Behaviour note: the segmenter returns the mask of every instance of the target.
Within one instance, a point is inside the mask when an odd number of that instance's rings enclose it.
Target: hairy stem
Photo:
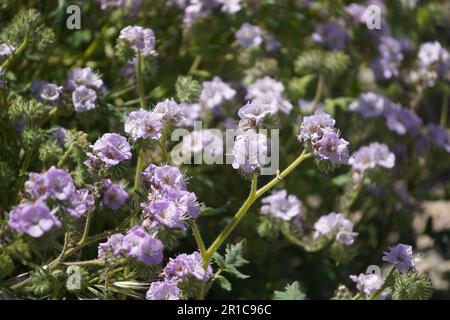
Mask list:
[[[138,53],[137,57],[138,57],[136,69],[136,75],[138,86],[139,95],[140,103],[140,107],[144,108],[145,106],[145,100],[144,87],[142,71],[142,55],[140,51],[138,51]]]
[[[206,265],[210,260],[214,254],[227,238],[241,220],[245,215],[253,203],[260,197],[281,181],[285,177],[290,173],[302,162],[314,154],[311,152],[307,153],[305,149],[298,158],[293,162],[275,178],[265,185],[258,190],[256,190],[257,186],[257,178],[255,174],[252,179],[251,189],[250,193],[248,197],[233,218],[225,228],[218,236],[211,246],[207,250],[204,261]]]
[[[197,225],[195,221],[191,221],[191,226],[196,242],[201,254],[202,258],[204,258],[206,254],[206,248],[203,241],[199,230]]]
[[[65,152],[58,162],[57,167],[61,168],[71,153],[73,149],[73,143]]]
[[[238,211],[233,218],[208,249],[205,255],[204,261],[206,265],[210,260],[214,254],[226,239],[245,215],[253,203],[256,199],[257,177],[256,175],[253,175],[252,180],[250,193],[248,197],[241,207]]]
[[[257,176],[253,176],[250,194],[246,200],[238,211],[233,218],[208,249],[204,261],[206,265],[210,260],[214,254],[245,215],[255,200],[262,196],[266,192],[272,188],[291,172],[302,162],[313,155],[313,153],[306,153],[305,149],[300,156],[290,165],[282,172],[279,175],[264,186],[256,191],[257,183]]]
[[[21,53],[25,50],[29,40],[29,31],[26,31],[24,38],[21,44],[18,49],[14,51],[13,54],[6,59],[1,66],[3,68],[3,72],[12,64]]]
[[[322,97],[324,88],[325,82],[324,76],[320,73],[318,78],[318,82],[315,95],[313,102],[313,108],[315,108],[319,103]]]

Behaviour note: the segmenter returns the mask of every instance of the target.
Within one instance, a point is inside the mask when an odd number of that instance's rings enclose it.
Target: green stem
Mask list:
[[[163,161],[164,162],[169,164],[172,165],[172,163],[171,159],[167,150],[167,140],[169,124],[166,124],[163,129],[163,131],[160,140],[157,142],[160,147],[162,153]]]
[[[90,44],[88,48],[84,51],[83,56],[74,63],[74,66],[77,67],[84,65],[88,60],[92,56],[103,40],[105,38],[108,27],[106,24],[101,30],[99,36]]]
[[[284,170],[279,175],[264,186],[258,190],[256,190],[257,184],[257,180],[256,175],[252,177],[252,182],[250,194],[246,200],[238,211],[233,218],[208,249],[205,256],[204,263],[207,264],[210,260],[214,254],[245,215],[253,203],[266,192],[277,184],[285,177],[290,173],[302,162],[313,155],[313,152],[307,153],[305,149],[301,155]]]
[[[199,230],[197,225],[195,221],[192,220],[191,222],[191,226],[196,242],[201,254],[201,255],[203,259],[206,255],[206,248],[203,241]]]
[[[142,55],[140,51],[138,51],[138,59],[136,68],[136,74],[138,85],[139,96],[140,102],[140,107],[144,108],[145,106],[145,102],[144,87],[142,75]]]
[[[71,145],[65,152],[58,162],[57,167],[61,168],[71,153],[73,149],[73,145]]]
[[[64,242],[63,247],[60,254],[56,260],[55,265],[59,265],[61,263],[64,256],[67,250],[68,245],[70,241],[70,233],[68,230],[65,234]]]
[[[256,194],[256,198],[258,198],[277,184],[284,178],[289,174],[301,163],[305,160],[313,156],[312,152],[307,153],[305,149],[300,156],[293,162],[282,172],[275,178],[268,183],[257,191]]]
[[[140,104],[141,108],[145,108],[144,86],[142,76],[142,55],[140,51],[138,51],[137,56],[138,59],[136,69],[136,77],[138,85],[139,97]],[[143,170],[145,157],[145,149],[141,148],[139,151],[133,187],[133,191],[135,191],[139,188],[141,179],[141,174]],[[135,223],[134,219],[131,219],[131,223],[134,224]]]
[[[18,49],[13,52],[13,54],[6,59],[1,66],[3,69],[3,73],[8,67],[8,66],[12,64],[21,53],[25,50],[29,40],[29,31],[27,31],[21,44]]]
[[[143,170],[145,157],[145,153],[144,149],[140,149],[139,152],[135,175],[134,182],[133,190],[135,191],[139,188],[140,184],[141,174]]]
[[[449,99],[449,94],[447,93],[445,93],[443,97],[441,113],[441,119],[440,123],[443,128],[446,128],[447,126],[448,111]]]
[[[87,216],[83,233],[81,238],[79,242],[78,243],[79,245],[84,243],[88,238],[89,231],[90,227],[91,220],[92,218],[93,212],[89,212]]]
[[[307,246],[306,243],[305,243],[292,234],[287,226],[283,226],[281,229],[283,235],[292,243],[303,249]]]
[[[318,82],[315,95],[313,102],[313,107],[315,108],[319,103],[322,97],[324,88],[325,82],[324,76],[320,72]]]
[[[354,297],[353,295],[352,300],[359,300],[364,296],[363,292],[361,292],[357,293]]]
[[[256,195],[257,181],[257,176],[253,174],[250,193],[248,197],[241,207],[238,211],[233,218],[208,249],[205,255],[204,263],[207,264],[210,260],[214,254],[226,239],[245,215],[253,203],[257,199]]]
[[[77,266],[101,266],[105,265],[105,260],[101,259],[95,259],[91,260],[82,261],[68,262],[64,262],[61,264],[68,266],[74,265]]]
[[[190,75],[194,74],[200,64],[200,63],[202,59],[201,55],[197,55],[192,64],[188,72],[188,75]]]
[[[30,147],[25,153],[23,162],[22,167],[19,173],[19,177],[17,181],[16,192],[13,199],[12,198],[12,203],[15,204],[17,200],[19,194],[22,188],[23,184],[25,180],[26,174],[25,174],[30,164],[33,152],[33,151]]]

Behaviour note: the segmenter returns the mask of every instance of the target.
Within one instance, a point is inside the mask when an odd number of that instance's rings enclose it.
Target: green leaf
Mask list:
[[[296,281],[291,284],[286,285],[286,286],[284,291],[275,291],[274,294],[274,300],[305,300],[306,296],[305,295],[301,290],[300,285],[298,281]]]
[[[221,275],[218,275],[214,278],[219,282],[219,285],[225,290],[230,291],[232,287],[231,284],[228,279]]]
[[[243,245],[245,241],[246,240],[243,240],[238,243],[234,245],[227,245],[225,252],[225,264],[227,265],[231,265],[235,267],[239,267],[244,265],[248,263],[249,262],[242,257]]]
[[[213,259],[221,271],[232,275],[240,279],[245,279],[250,277],[242,273],[236,268],[243,266],[249,262],[242,257],[243,245],[245,240],[243,240],[237,244],[231,245],[227,245],[224,257],[217,253],[213,254]],[[225,281],[220,279],[219,279],[219,281]]]

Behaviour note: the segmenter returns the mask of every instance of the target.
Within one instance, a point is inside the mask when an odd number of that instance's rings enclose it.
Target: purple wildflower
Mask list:
[[[320,44],[325,47],[330,49],[337,50],[344,50],[347,40],[348,36],[341,22],[327,22],[329,23],[318,24],[312,36],[312,40],[316,43]]]
[[[120,31],[119,40],[124,42],[131,46],[136,53],[139,52],[145,57],[156,54],[155,49],[156,40],[153,30],[144,28],[140,26],[128,26]]]
[[[163,127],[164,125],[162,121],[163,115],[159,113],[150,112],[143,109],[139,109],[141,110],[134,111],[129,114],[127,119],[125,123],[125,132],[129,134],[134,141],[140,138],[147,139],[145,138],[150,138],[154,140],[158,140],[161,136]]]
[[[306,141],[310,140],[310,141],[314,142],[320,139],[323,134],[325,129],[334,127],[335,121],[330,115],[323,111],[319,110],[314,113],[313,115],[305,117],[304,118],[301,125],[299,137],[298,138],[302,141]]]
[[[53,133],[50,137],[50,141],[53,142],[57,141],[59,145],[59,146],[63,147],[65,143],[65,140],[67,136],[68,131],[64,128],[59,126],[55,126],[51,128],[55,130]]]
[[[138,259],[142,262],[147,265],[158,264],[162,262],[163,256],[163,245],[161,241],[153,237],[146,233],[144,229],[138,226],[135,226],[123,237],[122,244],[125,251],[128,256],[134,257]]]
[[[154,113],[161,114],[162,118],[166,121],[173,124],[178,125],[183,121],[184,117],[183,111],[181,106],[172,99],[167,99],[163,101],[158,103],[153,110]]]
[[[391,102],[386,98],[382,96],[372,92],[367,92],[359,95],[358,101],[353,102],[349,106],[349,110],[353,111],[358,112],[365,118],[371,118],[376,117],[382,115],[387,108]]]
[[[42,199],[46,199],[49,194],[47,187],[45,183],[44,176],[43,174],[35,173],[30,173],[29,178],[25,183],[24,187],[26,192],[33,200]]]
[[[363,5],[355,3],[351,3],[345,7],[345,12],[349,15],[350,15],[353,20],[354,24],[355,23],[361,24],[366,23],[366,7]]]
[[[396,77],[400,74],[398,69],[403,59],[403,55],[402,50],[405,49],[403,44],[401,40],[386,35],[378,38],[379,43],[378,47],[379,55],[372,65],[372,69],[378,79],[389,79],[393,77]]]
[[[334,130],[325,130],[321,139],[317,141],[315,148],[317,156],[321,159],[328,160],[335,164],[347,164],[349,157],[349,152],[348,150],[349,142],[342,138],[340,138],[338,133]]]
[[[444,48],[442,46],[439,42],[435,41],[436,42],[429,42],[422,44],[419,49],[418,58],[418,63],[421,68],[429,68],[434,65],[443,63],[444,64],[448,63],[450,58],[448,51]]]
[[[377,274],[362,274],[362,273],[357,276],[352,274],[349,278],[357,284],[356,286],[359,291],[364,293],[367,297],[370,297],[382,287],[384,283],[384,280],[380,278]],[[386,295],[381,295],[384,296]]]
[[[53,166],[43,175],[46,192],[50,198],[61,200],[69,200],[73,195],[75,188],[72,177],[68,173],[62,169],[58,169]]]
[[[234,159],[232,165],[234,169],[242,169],[245,173],[250,173],[264,166],[267,162],[268,147],[267,146],[267,136],[261,133],[257,133],[254,129],[249,129],[236,137],[232,152]]]
[[[450,153],[450,132],[446,129],[440,126],[438,126],[433,124],[429,124],[427,127],[428,131],[428,135],[429,135],[436,145],[444,149],[446,152]]]
[[[127,141],[125,137],[115,133],[106,133],[99,139],[95,143],[92,147],[92,153],[88,153],[89,160],[95,163],[99,161],[103,163],[108,167],[116,165],[122,161],[131,159],[131,147]]]
[[[222,78],[215,76],[212,81],[206,81],[202,83],[202,88],[199,100],[204,105],[211,109],[218,106],[222,103],[227,100],[231,100],[235,95],[236,91],[227,84],[220,79]]]
[[[56,101],[60,98],[63,88],[62,86],[58,86],[54,84],[39,80],[33,82],[30,89],[35,99],[39,101],[44,101],[50,103],[52,103]]]
[[[122,207],[128,198],[129,196],[127,192],[119,185],[115,184],[109,179],[105,179],[103,181],[104,193],[103,191],[102,203],[109,208],[115,211]]]
[[[2,58],[3,59],[8,57],[13,54],[16,49],[14,46],[5,43],[1,43],[3,44],[0,44],[0,58]]]
[[[389,149],[387,145],[375,142],[367,146],[363,146],[353,154],[349,160],[349,164],[352,165],[353,170],[357,171],[361,173],[379,166],[386,168],[393,168],[395,164],[395,155]]]
[[[102,81],[100,76],[95,73],[89,66],[85,68],[77,68],[71,71],[69,71],[67,84],[66,85],[67,89],[71,91],[75,90],[77,87],[82,86],[93,89],[98,89],[98,90],[102,89],[104,85]]]
[[[23,232],[33,237],[38,238],[54,227],[61,227],[61,222],[50,211],[45,203],[41,201],[34,203],[20,204],[9,213],[9,226],[19,232]]]
[[[232,14],[236,13],[241,10],[241,1],[243,0],[218,0],[216,1],[222,5],[221,10],[222,11],[226,13]]]
[[[402,273],[414,267],[415,267],[415,261],[413,255],[413,251],[411,246],[402,244],[401,243],[395,246],[390,247],[388,252],[384,252],[383,261],[386,261],[394,265],[398,271]]]
[[[179,300],[181,295],[181,291],[176,284],[169,281],[159,281],[151,283],[150,287],[146,293],[146,300]]]
[[[251,85],[247,89],[247,93],[246,98],[251,100],[255,100],[262,104],[266,104],[271,106],[273,115],[278,111],[288,114],[293,108],[291,103],[285,99],[284,99],[283,95],[285,88],[283,84],[267,76],[257,80]]]
[[[263,123],[264,118],[272,114],[274,110],[270,105],[262,103],[257,100],[256,101],[247,103],[247,104],[239,109],[238,114],[244,124],[254,127],[258,126]]]
[[[184,190],[186,189],[186,185],[182,175],[178,167],[175,167],[167,165],[161,166],[156,166],[151,163],[142,173],[142,179],[144,183],[148,188],[152,188],[166,190],[174,188],[177,189]]]
[[[148,209],[151,217],[158,223],[166,226],[169,228],[176,228],[185,229],[185,226],[182,220],[183,219],[182,212],[175,204],[173,201],[163,200],[157,200],[153,201]]]
[[[329,214],[321,217],[314,225],[315,233],[314,235],[316,238],[320,236],[335,236],[336,240],[342,244],[347,245],[353,244],[354,238],[359,234],[353,231],[353,224],[350,220],[345,218],[342,214],[333,212]]]
[[[412,135],[417,135],[420,131],[422,123],[421,119],[414,111],[409,109],[403,108],[398,104],[392,104],[385,110],[385,115],[387,123],[388,128],[393,131],[401,135],[408,133]]]
[[[301,217],[304,213],[302,209],[302,203],[296,196],[292,195],[288,195],[286,190],[279,190],[264,198],[260,201],[263,205],[261,208],[261,214],[269,214],[277,218],[287,221],[289,221],[296,217]]]
[[[167,281],[171,281],[176,283],[186,281],[189,277],[193,277],[198,280],[205,281],[211,277],[212,273],[212,269],[210,265],[205,269],[202,262],[201,256],[199,252],[195,252],[189,255],[187,254],[181,254],[174,258],[170,258],[166,266],[163,270],[163,275]]]
[[[121,234],[114,234],[108,238],[106,242],[102,243],[99,244],[98,251],[98,258],[104,258],[108,256],[111,256],[115,258],[119,258],[121,255],[125,253],[125,250],[122,243],[123,241],[124,236]]]
[[[240,29],[236,32],[235,36],[236,38],[244,48],[249,48],[261,45],[263,41],[263,33],[261,29],[259,27],[246,22],[241,25]]]
[[[76,87],[74,91],[72,93],[72,101],[76,112],[81,112],[90,110],[95,109],[96,106],[97,94],[95,90],[88,88],[82,85],[77,87]]]
[[[72,196],[69,200],[69,204],[64,208],[67,213],[72,217],[76,219],[80,218],[82,216],[93,209],[95,204],[94,197],[88,189],[79,189],[74,192]]]

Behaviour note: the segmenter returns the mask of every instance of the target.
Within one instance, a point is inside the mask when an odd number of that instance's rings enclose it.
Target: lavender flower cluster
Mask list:
[[[155,48],[156,40],[153,30],[139,26],[128,26],[120,31],[120,34],[118,39],[126,45],[130,47],[134,50],[136,54],[140,52],[144,58],[156,54]]]
[[[142,181],[148,192],[147,200],[141,203],[143,209],[144,217],[143,224],[151,230],[158,230],[162,228],[171,228],[186,229],[185,221],[189,218],[196,219],[200,212],[200,205],[195,194],[186,190],[186,183],[183,176],[178,168],[166,165],[160,166],[151,165],[142,172]]]
[[[95,145],[91,145],[91,152],[87,152],[88,159],[84,162],[88,168],[95,168],[104,167],[108,168],[116,165],[125,160],[130,160],[132,156],[131,151],[131,147],[126,138],[116,133],[106,133],[93,144]]]
[[[298,138],[300,141],[305,143],[313,148],[315,154],[322,160],[328,160],[334,164],[347,164],[349,159],[349,152],[348,150],[349,142],[340,137],[338,130],[334,127],[335,121],[332,117],[325,112],[320,110],[311,115],[304,118],[301,124],[300,131]]]
[[[287,190],[279,190],[266,197],[261,200],[262,205],[260,210],[261,214],[270,215],[278,219],[286,221],[295,221],[299,222],[299,219],[304,216],[304,214],[301,201],[297,197],[293,195],[288,195]]]
[[[180,254],[174,258],[170,258],[163,270],[161,275],[164,279],[161,281],[152,282],[149,289],[146,294],[146,300],[178,300],[182,298],[182,293],[179,287],[182,284],[191,280],[204,282],[209,280],[212,274],[212,269],[210,265],[204,268],[201,256],[199,252],[195,252],[191,254]]]
[[[352,273],[375,258],[366,252],[388,247],[393,235],[403,240],[410,227],[402,222],[412,220],[417,247],[432,248],[434,239],[442,240],[436,223],[430,225],[424,238],[416,217],[429,214],[426,208],[418,214],[416,208],[445,197],[447,163],[429,152],[434,146],[450,154],[450,132],[448,126],[450,54],[443,35],[433,31],[444,19],[429,13],[446,5],[401,1],[401,13],[391,11],[390,3],[380,0],[344,4],[320,1],[196,0],[149,1],[134,0],[98,0],[85,11],[101,14],[79,33],[54,32],[45,25],[56,17],[45,8],[21,11],[0,33],[0,136],[3,140],[0,155],[0,211],[4,210],[7,225],[0,224],[0,298],[91,298],[144,297],[148,300],[202,299],[220,288],[231,291],[230,275],[242,279],[250,277],[239,270],[248,262],[244,242],[256,233],[271,240],[275,249],[291,244],[302,249],[301,261],[267,250],[289,273],[301,263],[303,270],[299,280],[319,272],[307,267],[317,257],[327,260],[320,272],[353,284],[358,292],[354,297],[344,284],[334,298],[352,299],[421,298],[431,296],[431,284],[418,267],[412,246],[400,243],[389,248],[381,258],[391,270],[385,278],[375,273]],[[248,246],[252,260],[246,273],[254,275],[255,268],[267,269],[266,259],[253,259],[266,245],[261,239]],[[304,297],[300,287],[294,283],[274,293],[275,299]],[[369,4],[381,9],[381,29],[366,27]],[[80,288],[71,287],[69,267],[80,266]],[[224,152],[223,129],[234,129],[233,146]],[[440,125],[434,109],[424,110],[423,105],[441,101]],[[353,271],[343,276],[332,268],[351,262]],[[414,13],[414,17],[390,26],[388,19]],[[360,119],[359,113],[370,129],[363,132],[351,122]],[[258,224],[249,217],[260,198]],[[269,177],[265,177],[267,164],[280,164]],[[223,163],[224,154],[227,161],[233,159],[231,167],[205,165]],[[46,53],[48,46],[62,37],[68,38]],[[416,34],[407,28],[429,24]],[[331,213],[313,218],[308,213],[312,211]],[[258,280],[249,283],[258,290],[264,283]],[[317,293],[329,292],[318,281]],[[359,147],[350,154],[350,144],[343,136]],[[97,258],[91,257],[91,246],[97,246]],[[19,7],[5,13],[5,17],[15,15]],[[244,217],[248,223],[235,234]],[[323,251],[312,260],[307,253]],[[183,136],[182,142],[175,145],[175,138]],[[60,249],[54,260],[46,259]],[[385,128],[395,134],[383,136]],[[186,172],[194,177],[189,185]],[[181,239],[192,234],[192,241]],[[249,197],[238,203],[244,193]],[[146,25],[133,25],[138,20]],[[295,109],[291,101],[299,101]]]
[[[138,259],[141,262],[146,265],[152,265],[161,263],[163,259],[163,251],[164,247],[162,242],[149,234],[140,226],[135,226],[128,231],[126,235],[120,234],[115,234],[108,238],[107,242],[99,244],[98,251],[98,257],[105,259],[118,259],[126,257],[130,257]]]
[[[214,8],[220,7],[222,12],[229,14],[235,14],[241,10],[241,0],[174,0],[169,2],[175,3],[178,7],[184,11],[184,15],[183,20],[184,24],[189,27],[197,20],[207,16],[211,13]]]
[[[381,290],[376,300],[384,300],[391,293],[391,289],[387,288],[382,289],[385,284],[385,280],[382,279],[380,275],[375,273],[365,274],[362,273],[357,276],[351,274],[350,279],[356,283],[356,288],[367,297],[371,297]],[[389,251],[384,253],[383,260],[388,262],[394,266],[399,272],[403,273],[415,267],[415,259],[413,256],[413,251],[411,246],[400,243],[390,248]]]
[[[28,198],[11,211],[9,215],[9,225],[18,232],[23,232],[33,237],[39,237],[53,228],[62,226],[61,219],[65,217],[70,217],[74,219],[78,219],[93,209],[95,204],[93,194],[87,189],[76,189],[72,178],[67,172],[62,169],[52,167],[43,173],[31,173],[28,180],[25,184],[25,191]]]
[[[372,92],[361,93],[358,100],[349,105],[349,110],[360,113],[365,118],[375,118],[381,116],[385,118],[388,129],[400,135],[409,135],[417,139],[416,145],[422,155],[427,153],[432,143],[446,151],[450,150],[450,132],[441,126],[431,123],[424,126],[422,119],[418,116],[414,110],[405,108],[385,97]]]
[[[353,223],[348,219],[343,216],[343,214],[333,212],[329,214],[320,217],[314,225],[314,238],[325,237],[335,237],[336,241],[344,245],[350,245],[354,243],[355,238],[358,234],[357,232],[353,232]]]
[[[97,99],[99,93],[103,93],[105,90],[104,84],[100,76],[89,67],[84,68],[77,68],[68,72],[68,79],[65,87],[68,92],[71,93],[72,101],[76,112],[81,112],[91,110],[95,108]]]
[[[366,146],[362,147],[353,153],[349,160],[349,165],[351,165],[355,177],[361,177],[366,171],[371,170],[377,167],[382,167],[390,169],[395,166],[395,154],[390,151],[387,145],[378,142],[374,142]]]

